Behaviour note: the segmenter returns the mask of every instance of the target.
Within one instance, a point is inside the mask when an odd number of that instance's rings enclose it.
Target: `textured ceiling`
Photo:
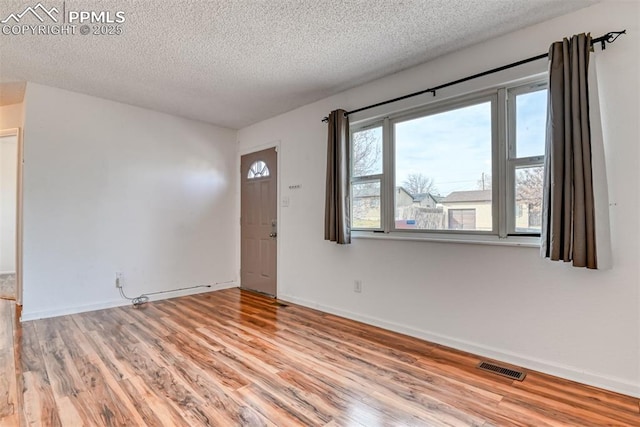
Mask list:
[[[66,0],[64,10],[125,11],[126,21],[122,24],[123,34],[110,36],[88,35],[0,35],[0,82],[31,81],[152,109],[232,128],[240,128],[357,85],[429,60],[445,53],[593,4],[596,0],[310,0],[116,1]],[[1,0],[0,20],[37,4],[38,0]],[[41,0],[45,7],[63,9],[63,1]],[[21,23],[39,24],[36,18],[26,14]]]

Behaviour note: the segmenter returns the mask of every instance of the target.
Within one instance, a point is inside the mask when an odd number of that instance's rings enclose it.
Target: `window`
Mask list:
[[[353,214],[353,227],[365,229],[381,229],[381,213],[380,206],[381,190],[380,181],[361,181],[352,185],[352,196],[353,202],[352,206]]]
[[[253,179],[265,177],[268,177],[270,174],[268,167],[264,161],[258,160],[251,164],[247,176],[248,179]]]
[[[439,203],[430,208],[419,206],[407,206],[400,197],[395,197],[394,212],[396,221],[415,220],[415,229],[428,230],[480,230],[489,231],[493,230],[492,194],[489,178],[492,174],[492,156],[493,138],[492,121],[494,98],[490,97],[475,101],[470,104],[407,118],[400,118],[389,122],[394,134],[394,158],[395,186],[402,188],[413,197],[431,195],[441,198]],[[446,213],[452,211],[474,211],[473,222],[465,222],[465,226],[450,221],[453,217]]]
[[[357,230],[407,233],[496,235],[505,238],[511,235],[539,235],[541,228],[541,215],[546,113],[546,83],[537,82],[515,87],[502,87],[457,99],[437,103],[372,121],[353,125],[351,131],[352,179],[352,229]]]
[[[382,159],[383,139],[381,125],[370,128],[361,129],[351,134],[351,144],[352,164],[351,168],[352,182],[352,228],[382,230],[382,214],[381,207],[383,167]]]
[[[544,174],[544,168],[547,92],[544,85],[529,85],[508,90],[509,141],[508,146],[508,180],[510,184],[508,190],[509,210],[508,215],[509,221],[508,228],[509,234],[540,234],[541,228],[543,182]]]

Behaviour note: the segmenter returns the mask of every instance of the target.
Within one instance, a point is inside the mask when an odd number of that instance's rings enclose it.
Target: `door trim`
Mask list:
[[[241,263],[241,225],[240,221],[241,211],[241,190],[242,176],[240,172],[241,164],[241,157],[245,155],[250,154],[275,147],[278,166],[276,177],[276,195],[277,199],[276,214],[276,218],[278,226],[278,242],[276,245],[276,293],[273,298],[277,299],[280,292],[281,258],[281,229],[282,225],[281,218],[281,168],[281,140],[275,140],[265,144],[248,147],[243,149],[238,149],[237,161],[235,169],[238,177],[237,186],[237,225],[236,240],[238,243],[236,252],[237,276],[237,282],[242,290],[240,273]]]
[[[24,156],[22,132],[21,128],[0,129],[0,137],[9,136],[17,136],[17,172],[16,217],[16,304],[22,306],[23,294],[23,172]]]

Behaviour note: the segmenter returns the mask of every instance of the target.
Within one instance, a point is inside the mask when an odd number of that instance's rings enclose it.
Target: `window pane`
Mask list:
[[[382,146],[383,142],[382,133],[382,127],[373,128],[364,130],[353,133],[352,140],[353,147],[352,154],[352,176],[357,177],[380,174],[382,173]]]
[[[264,177],[268,177],[270,174],[268,167],[264,161],[259,160],[251,164],[247,176],[248,179],[254,179]]]
[[[395,169],[396,173],[395,206],[395,228],[410,228],[428,230],[444,230],[455,229],[491,231],[493,227],[491,179],[492,163],[492,123],[491,102],[486,102],[395,124]]]
[[[521,94],[516,96],[516,153],[517,157],[541,156],[545,154],[546,113],[547,109],[547,89],[534,92]]]
[[[352,228],[378,229],[381,228],[381,207],[380,203],[381,199],[380,194],[381,187],[379,179],[375,181],[360,182],[352,184],[352,199],[353,203],[352,210]]]
[[[541,229],[542,194],[543,188],[543,166],[535,166],[533,167],[522,167],[516,169],[515,225],[516,232],[535,233],[540,233]]]

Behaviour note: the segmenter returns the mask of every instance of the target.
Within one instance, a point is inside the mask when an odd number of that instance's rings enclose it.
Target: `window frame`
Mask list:
[[[497,174],[498,152],[496,144],[498,137],[497,121],[498,107],[498,96],[496,90],[487,90],[416,108],[393,115],[388,118],[390,138],[390,158],[388,186],[394,196],[390,205],[391,213],[387,225],[389,232],[435,234],[496,235],[499,227],[498,217],[494,201],[498,197],[500,189],[492,186],[492,231],[476,230],[427,229],[403,229],[395,227],[395,184],[396,180],[395,159],[396,148],[395,133],[395,124],[455,110],[488,102],[491,104],[491,143],[492,175]],[[496,116],[496,121],[492,120]]]
[[[350,217],[352,221],[352,230],[361,231],[372,231],[383,232],[385,227],[385,215],[386,197],[384,185],[385,165],[385,127],[383,126],[384,120],[374,120],[376,121],[360,123],[356,126],[350,126],[349,139],[349,144],[350,162],[349,166],[350,174]],[[382,128],[382,172],[377,174],[365,175],[353,177],[353,162],[354,158],[353,153],[353,135],[358,132],[376,128]],[[353,227],[353,216],[354,198],[353,185],[360,183],[376,182],[377,180],[380,184],[380,227],[376,228],[361,228]]]
[[[492,87],[405,109],[354,122],[350,127],[349,149],[353,163],[353,134],[360,131],[378,127],[382,127],[382,173],[358,177],[351,177],[350,187],[356,182],[380,180],[380,228],[363,228],[351,227],[356,232],[353,237],[370,237],[391,238],[396,237],[402,240],[424,240],[481,243],[492,243],[509,239],[517,246],[539,246],[539,234],[516,232],[515,179],[515,172],[518,167],[544,165],[544,156],[516,157],[515,99],[517,95],[541,90],[547,88],[547,72],[509,83],[503,83]],[[491,231],[480,230],[416,229],[397,228],[395,223],[396,185],[395,154],[396,150],[395,131],[395,124],[487,102],[491,104],[491,121],[492,227]],[[351,194],[351,205],[353,210],[353,194]],[[349,169],[353,170],[352,162]]]
[[[506,90],[506,108],[508,124],[507,127],[507,157],[506,161],[507,171],[506,182],[508,191],[506,197],[506,202],[507,236],[528,236],[539,237],[541,233],[522,232],[518,232],[516,228],[516,171],[518,168],[529,167],[544,166],[545,155],[533,156],[517,157],[517,105],[516,100],[517,96],[542,90],[546,90],[548,87],[547,79],[543,81],[539,80],[527,83],[509,87]]]

